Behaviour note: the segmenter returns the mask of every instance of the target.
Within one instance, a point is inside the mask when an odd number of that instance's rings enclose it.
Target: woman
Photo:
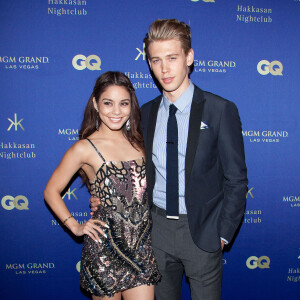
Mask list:
[[[136,96],[130,80],[123,74],[119,72],[107,72],[100,76],[97,80],[92,94],[87,104],[80,132],[80,140],[73,145],[64,155],[61,162],[52,175],[47,185],[44,193],[46,201],[58,218],[77,236],[85,235],[84,244],[82,253],[80,281],[81,287],[93,294],[93,299],[113,299],[120,300],[122,295],[124,300],[135,299],[154,300],[154,284],[161,278],[159,273],[151,246],[150,232],[151,228],[150,214],[147,201],[146,186],[144,148],[140,125],[140,112]],[[101,203],[91,219],[83,224],[79,224],[70,213],[60,195],[78,169],[92,196],[99,197]]]

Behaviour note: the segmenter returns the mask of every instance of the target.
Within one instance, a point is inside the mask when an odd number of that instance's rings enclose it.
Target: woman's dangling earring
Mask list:
[[[99,120],[98,122],[99,116],[97,114],[96,125],[96,130],[100,129],[99,128]]]
[[[99,115],[99,111],[96,109],[97,113],[96,122],[96,130],[100,129],[99,128],[99,119],[100,119]]]
[[[126,126],[126,130],[129,131],[130,131],[131,127],[130,120],[128,119],[125,125]]]

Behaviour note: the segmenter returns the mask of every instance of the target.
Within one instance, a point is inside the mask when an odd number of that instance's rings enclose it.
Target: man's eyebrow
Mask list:
[[[179,54],[175,53],[173,54],[167,54],[166,57],[175,56],[179,56]],[[154,56],[149,59],[158,59],[161,57],[155,56]]]

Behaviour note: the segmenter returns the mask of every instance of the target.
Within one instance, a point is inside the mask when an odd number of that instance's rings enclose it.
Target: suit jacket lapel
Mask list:
[[[189,129],[187,145],[185,164],[185,185],[187,186],[190,176],[194,161],[196,151],[198,144],[199,136],[201,132],[200,128],[202,117],[205,100],[202,90],[195,86],[193,98],[190,115],[189,125]]]
[[[153,167],[152,158],[153,141],[156,125],[157,116],[159,107],[162,97],[161,95],[153,100],[153,102],[148,119],[147,133],[147,137],[145,142],[146,146],[146,155],[147,175],[147,180],[149,184],[149,187],[154,186],[155,174]]]
[[[151,153],[151,157],[152,156],[152,152],[154,135],[156,126],[157,115],[160,103],[161,97],[161,96],[154,99],[153,102],[150,112],[148,125],[147,132],[147,140],[146,142],[147,152]]]

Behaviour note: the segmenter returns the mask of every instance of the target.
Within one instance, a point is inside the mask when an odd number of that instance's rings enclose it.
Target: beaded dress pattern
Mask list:
[[[142,158],[125,162],[121,161],[106,161],[98,150],[90,140],[88,140],[103,161],[103,163],[98,170],[94,179],[90,184],[90,191],[91,195],[98,197],[101,204],[94,213],[93,218],[101,220],[108,224],[109,228],[105,230],[107,238],[99,234],[99,239],[102,241],[97,243],[85,234],[81,262],[80,284],[82,288],[97,296],[113,296],[115,293],[141,285],[148,285],[157,283],[161,277],[156,263],[151,245],[151,218],[146,191],[145,160]]]

